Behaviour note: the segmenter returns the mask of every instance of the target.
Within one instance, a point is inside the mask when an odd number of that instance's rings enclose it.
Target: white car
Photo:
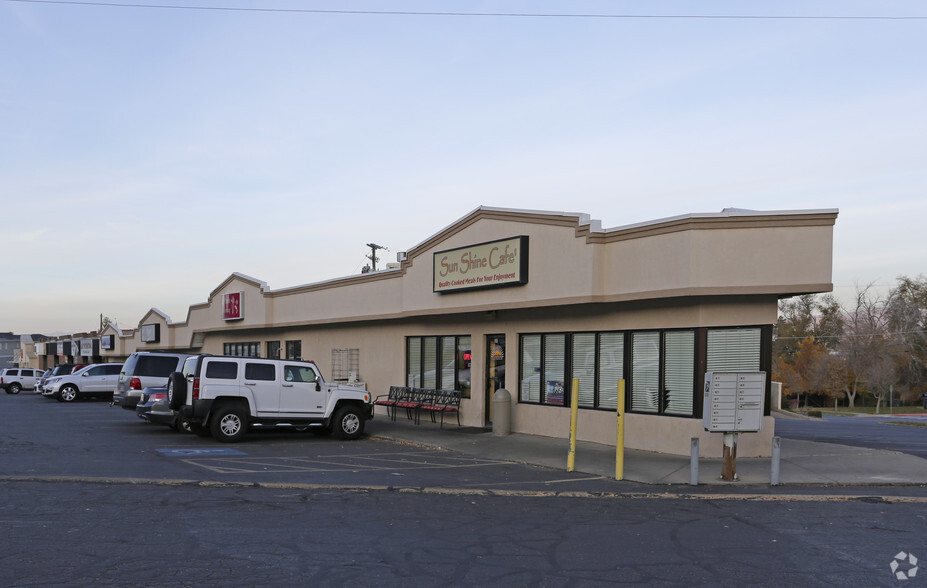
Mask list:
[[[96,396],[112,398],[122,367],[122,363],[103,363],[84,367],[71,374],[49,378],[44,385],[43,395],[47,397],[53,397],[63,402],[72,402],[82,396]]]

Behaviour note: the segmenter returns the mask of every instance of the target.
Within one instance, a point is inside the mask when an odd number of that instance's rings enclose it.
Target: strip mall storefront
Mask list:
[[[763,371],[767,374],[765,415],[762,432],[742,435],[737,450],[741,456],[769,455],[774,422],[768,415],[772,332],[779,298],[831,290],[832,239],[837,210],[767,212],[728,210],[715,214],[693,214],[607,230],[585,215],[480,207],[400,256],[387,270],[272,291],[260,280],[235,273],[213,290],[205,303],[192,305],[184,322],[176,322],[152,308],[131,332],[109,326],[101,334],[101,355],[118,360],[135,351],[173,350],[259,357],[299,357],[316,361],[330,379],[361,383],[375,395],[386,393],[390,385],[462,390],[461,417],[463,425],[482,427],[492,422],[492,394],[503,386],[512,393],[512,432],[567,438],[569,429],[570,382],[579,378],[579,439],[614,445],[618,379],[626,381],[626,447],[688,455],[691,437],[700,437],[703,457],[721,455],[721,437],[705,432],[702,421],[702,384],[706,371]]]

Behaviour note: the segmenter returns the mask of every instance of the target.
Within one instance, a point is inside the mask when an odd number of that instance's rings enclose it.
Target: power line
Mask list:
[[[923,334],[927,333],[927,330],[913,330],[915,331],[878,333],[853,334],[835,335],[830,335],[818,334],[802,336],[786,336],[776,337],[777,340],[801,340],[809,338],[818,339],[830,339],[851,338],[874,337],[878,336],[895,335]]]
[[[673,14],[669,15],[649,14],[568,13],[526,13],[492,12],[418,11],[390,10],[342,10],[244,7],[152,4],[146,3],[101,2],[80,0],[3,0],[9,2],[104,7],[212,11],[268,13],[290,13],[352,15],[413,16],[480,17],[529,18],[578,18],[601,19],[671,19],[694,20],[839,20],[884,21],[927,20],[927,16],[906,15],[894,16],[872,15],[720,15],[700,14]]]

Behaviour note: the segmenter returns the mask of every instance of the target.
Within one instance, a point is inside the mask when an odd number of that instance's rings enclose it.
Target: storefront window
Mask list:
[[[471,336],[461,336],[457,338],[457,350],[456,354],[457,362],[457,389],[461,390],[463,397],[469,398],[471,394],[471,369],[472,357]]]
[[[669,331],[664,334],[664,355],[663,384],[665,413],[683,416],[692,416],[694,408],[695,348],[695,331]]]
[[[260,342],[247,342],[245,343],[225,343],[223,346],[223,352],[225,356],[248,357],[260,357]]]
[[[431,389],[437,388],[437,375],[440,370],[440,365],[437,354],[437,337],[424,337],[422,340],[423,346],[422,355],[424,368],[421,387]]]
[[[519,381],[519,402],[569,406],[573,379],[579,379],[578,402],[579,408],[613,410],[618,406],[618,381],[624,379],[629,396],[628,409],[635,412],[693,417],[698,416],[700,385],[697,381],[703,374],[697,371],[697,359],[700,347],[704,347],[708,370],[729,370],[756,371],[760,369],[762,328],[751,327],[732,329],[693,329],[561,334],[528,334],[520,336]]]
[[[761,328],[752,328],[724,329],[709,329],[707,335],[707,371],[759,371],[761,355]]]
[[[440,337],[440,356],[447,359],[441,362],[439,388],[449,390],[455,389],[456,384],[455,375],[457,368],[457,360],[455,352],[456,344],[455,337]]]
[[[597,361],[598,365],[598,390],[599,398],[597,408],[616,410],[618,405],[618,381],[624,378],[624,346],[625,334],[620,332],[599,333],[599,348]]]
[[[266,344],[266,350],[267,352],[266,357],[272,359],[280,359],[280,349],[281,351],[280,341],[268,341]]]
[[[467,336],[417,336],[407,338],[406,360],[407,364],[406,375],[406,385],[415,388],[434,388],[460,390],[463,397],[469,398],[471,390],[470,372],[471,356],[471,338]]]
[[[523,335],[521,341],[519,402],[538,403],[560,406],[569,406],[572,393],[572,380],[579,379],[578,404],[581,408],[617,409],[617,382],[624,377],[624,332],[605,332],[603,333],[545,334]]]
[[[572,367],[572,378],[579,379],[578,406],[590,408],[595,407],[595,397],[596,381],[595,372],[596,356],[595,352],[596,338],[595,333],[573,334]]]
[[[660,391],[659,384],[660,374],[659,367],[660,357],[660,332],[636,332],[631,334],[631,376],[630,380],[631,404],[631,411],[660,413]]]
[[[539,403],[541,399],[540,393],[541,365],[541,335],[524,335],[521,339],[521,352],[519,398],[521,402]]]
[[[286,342],[286,359],[297,360],[302,359],[301,342],[300,340],[291,340]]]
[[[544,335],[543,371],[544,375],[542,390],[543,396],[542,402],[547,404],[562,405],[568,405],[568,386],[565,381],[566,367],[566,335],[560,334]]]
[[[421,355],[421,337],[409,337],[407,340],[407,369],[406,386],[415,388],[421,386],[421,374],[423,370]]]

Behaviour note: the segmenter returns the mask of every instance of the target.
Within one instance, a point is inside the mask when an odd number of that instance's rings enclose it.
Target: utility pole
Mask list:
[[[372,264],[370,270],[371,271],[377,271],[377,262],[379,259],[376,254],[377,250],[382,249],[389,250],[386,247],[378,245],[374,243],[368,243],[367,245],[371,250],[371,254],[365,257],[370,260]]]

